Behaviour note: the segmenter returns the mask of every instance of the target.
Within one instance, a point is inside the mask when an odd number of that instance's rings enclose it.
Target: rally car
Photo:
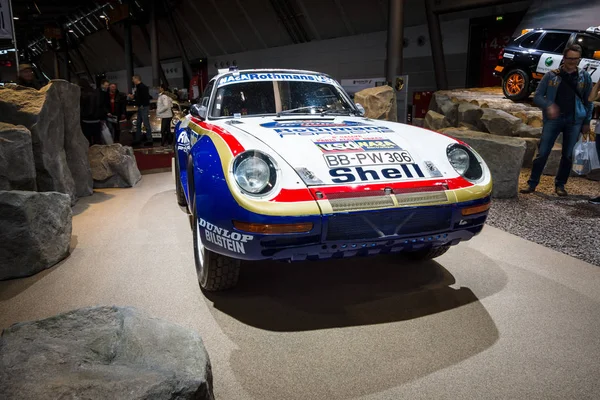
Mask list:
[[[490,171],[480,156],[466,144],[441,134],[408,125],[364,118],[364,108],[352,102],[339,83],[330,77],[316,72],[295,70],[235,70],[219,74],[210,81],[201,100],[176,127],[177,137],[175,171],[178,203],[191,213],[195,259],[200,286],[208,291],[228,289],[237,283],[241,260],[312,260],[402,252],[412,259],[429,259],[442,255],[453,245],[471,238],[482,230],[489,209],[492,184]]]
[[[534,91],[546,72],[558,68],[561,64],[564,50],[568,45],[579,44],[583,50],[582,58],[579,67],[585,69],[591,74],[593,82],[597,82],[600,77],[600,28],[592,27],[584,31],[579,31],[555,29],[525,29],[520,36],[511,40],[498,56],[498,64],[495,69],[494,76],[502,78],[502,86],[504,94],[507,98],[516,101],[528,98]]]

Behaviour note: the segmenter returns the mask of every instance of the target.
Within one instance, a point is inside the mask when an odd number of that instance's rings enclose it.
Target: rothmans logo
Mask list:
[[[553,58],[551,57],[547,57],[545,61],[545,65],[548,67],[552,66],[552,65],[554,62]]]

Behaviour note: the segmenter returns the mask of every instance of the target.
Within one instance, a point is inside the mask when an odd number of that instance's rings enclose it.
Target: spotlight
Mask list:
[[[19,20],[19,17],[15,16],[12,18],[15,20]]]
[[[99,17],[103,19],[107,18],[106,17],[105,15],[100,15]]]

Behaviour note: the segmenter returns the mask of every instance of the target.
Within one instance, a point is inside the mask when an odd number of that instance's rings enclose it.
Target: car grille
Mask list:
[[[383,237],[408,235],[445,230],[450,228],[452,212],[450,205],[445,207],[413,208],[407,208],[392,210],[334,215],[329,217],[326,240],[345,240],[374,239]]]

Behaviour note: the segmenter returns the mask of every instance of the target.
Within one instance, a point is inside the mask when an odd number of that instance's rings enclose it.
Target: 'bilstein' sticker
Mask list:
[[[200,227],[204,228],[204,234],[206,241],[217,245],[229,251],[241,254],[246,254],[245,248],[244,244],[254,239],[252,235],[242,234],[238,232],[231,232],[226,229],[218,227],[200,218],[199,223]]]

